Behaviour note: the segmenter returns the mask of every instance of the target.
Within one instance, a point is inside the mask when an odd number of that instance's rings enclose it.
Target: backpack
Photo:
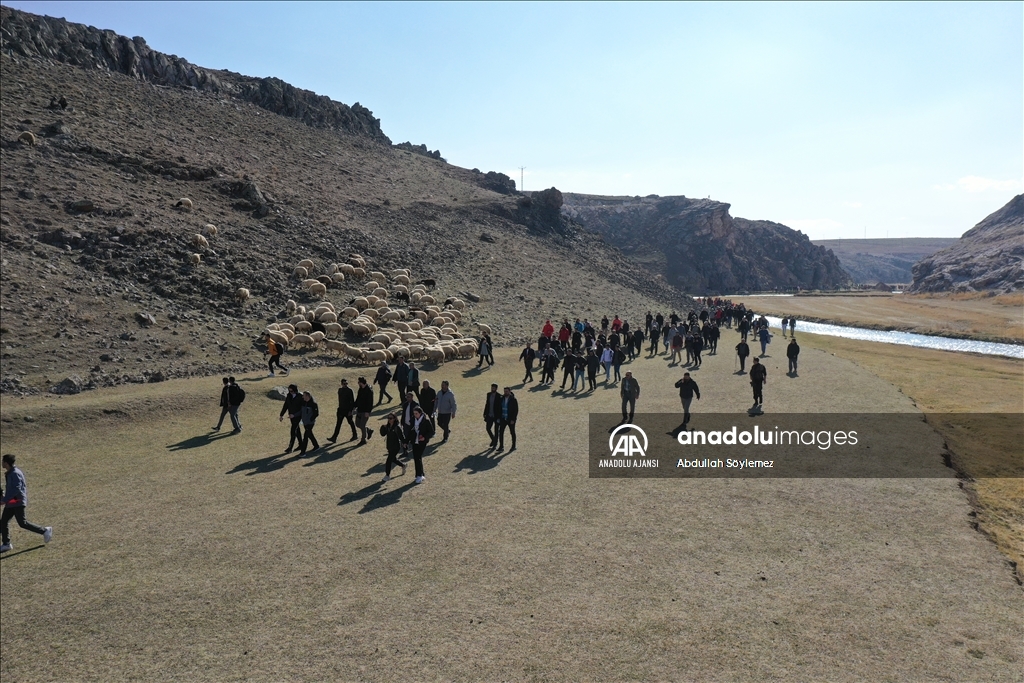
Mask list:
[[[245,399],[246,395],[245,391],[240,386],[236,385],[235,386],[237,389],[236,397],[239,405],[243,403]]]

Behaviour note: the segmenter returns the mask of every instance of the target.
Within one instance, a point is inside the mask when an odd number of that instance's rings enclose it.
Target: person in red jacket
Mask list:
[[[553,338],[554,334],[554,328],[550,320],[547,320],[545,324],[542,329],[542,335],[548,338],[549,340]]]

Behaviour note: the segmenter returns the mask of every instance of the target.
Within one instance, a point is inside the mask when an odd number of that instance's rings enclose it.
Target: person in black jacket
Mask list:
[[[285,415],[287,414],[291,423],[289,443],[285,453],[290,453],[296,445],[301,443],[301,411],[303,403],[302,395],[298,391],[296,384],[289,385],[282,409],[279,416],[279,421],[283,421]]]
[[[691,378],[690,373],[684,373],[683,378],[675,383],[675,387],[679,389],[679,394],[684,411],[683,428],[687,425],[690,420],[690,406],[694,396],[700,401],[700,393],[699,386]]]
[[[558,367],[559,360],[557,353],[554,348],[549,347],[545,352],[543,360],[542,383],[552,384],[555,380],[555,373]]]
[[[498,451],[504,451],[504,436],[506,428],[508,428],[511,436],[511,446],[510,451],[516,450],[516,425],[518,414],[518,401],[512,392],[510,387],[505,387],[499,405]]]
[[[389,404],[394,398],[386,391],[387,384],[391,381],[392,377],[391,371],[388,367],[386,361],[382,361],[375,376],[374,383],[379,385],[380,396],[377,405],[382,403],[385,396],[387,396]]]
[[[367,429],[368,421],[374,406],[373,397],[373,390],[364,377],[359,377],[357,382],[359,387],[356,398],[356,422],[357,426],[361,431],[361,440],[357,445],[362,445],[366,443],[369,438],[372,438],[373,429]]]
[[[422,459],[429,441],[434,435],[432,423],[426,417],[420,407],[416,406],[413,410],[413,421],[411,430],[412,450],[416,475],[413,483],[422,484],[425,478]]]
[[[577,357],[571,347],[565,354],[562,362],[563,376],[563,380],[560,388],[564,390],[567,381],[574,378]],[[572,384],[575,384],[574,379]]]
[[[328,438],[328,442],[332,443],[336,443],[343,422],[347,421],[351,429],[352,434],[349,440],[351,441],[356,439],[357,433],[353,415],[355,407],[355,397],[352,389],[348,387],[347,379],[342,379],[340,388],[338,390],[338,404],[336,425],[332,436]]]
[[[385,443],[387,451],[387,458],[385,464],[385,475],[383,482],[389,481],[392,468],[396,465],[402,468],[402,475],[406,473],[406,465],[399,460],[398,455],[405,447],[405,438],[404,431],[399,423],[396,413],[388,414],[386,424],[381,426],[380,430],[381,436],[385,438]]]
[[[746,359],[750,354],[749,346],[745,340],[741,340],[735,347],[739,361],[739,373],[741,374],[745,372],[745,363]]]
[[[491,449],[498,444],[498,430],[497,425],[500,415],[500,407],[501,395],[497,392],[498,384],[492,384],[490,391],[485,398],[485,403],[483,414],[487,432],[491,440],[490,445]]]
[[[533,381],[532,369],[534,361],[536,357],[536,353],[533,349],[531,343],[527,343],[520,356],[518,359],[524,362],[525,370],[525,374],[522,382]]]
[[[800,350],[800,348],[794,336],[787,347],[787,357],[789,361],[789,372],[792,376],[797,374],[797,361]]]
[[[429,418],[436,428],[435,416],[437,392],[430,385],[428,380],[423,380],[423,386],[418,395],[419,401],[425,415]]]
[[[223,384],[219,404],[222,409],[217,425],[212,428],[213,431],[219,431],[225,418],[229,413],[229,402],[228,398],[229,388],[229,379],[225,377],[221,379]]]
[[[316,420],[319,415],[318,405],[313,399],[310,392],[306,391],[302,393],[303,404],[300,412],[303,429],[303,433],[298,457],[304,455],[310,442],[312,442],[314,452],[320,448],[319,444],[313,433]]]
[[[229,404],[228,408],[230,417],[234,428],[231,434],[236,434],[242,432],[242,427],[239,415],[239,409],[241,404],[245,398],[245,392],[236,382],[235,377],[229,377],[228,394],[228,400]]]
[[[414,419],[413,414],[416,409],[420,408],[412,391],[407,391],[405,397],[400,406],[400,422],[405,432],[407,441],[412,442],[412,437],[411,433]]]
[[[393,373],[393,380],[398,388],[399,392],[399,398],[402,399],[405,397],[409,380],[409,366],[403,357],[399,356],[396,367]]]
[[[758,358],[754,357],[751,369],[749,373],[750,381],[753,391],[754,404],[752,408],[754,410],[759,409],[763,404],[763,385],[766,384],[767,374],[766,367],[760,363]]]
[[[588,350],[586,360],[586,365],[588,376],[588,383],[590,391],[596,390],[596,378],[600,363],[600,359],[592,350]]]
[[[419,400],[420,388],[421,384],[420,377],[420,372],[413,362],[408,363],[407,386],[406,392],[411,391],[416,395],[417,400]]]

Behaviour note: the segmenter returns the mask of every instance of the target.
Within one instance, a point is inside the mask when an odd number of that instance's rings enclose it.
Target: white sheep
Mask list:
[[[197,233],[192,236],[191,241],[192,245],[197,248],[209,248],[209,243],[207,239],[202,235]]]
[[[364,285],[364,289],[369,292],[371,292],[379,287],[378,281],[371,280]]]
[[[190,198],[184,197],[178,200],[174,206],[179,207],[184,210],[191,211],[194,207],[194,203]]]
[[[359,314],[359,310],[354,307],[346,307],[340,312],[340,316],[342,319],[347,318],[356,318]]]
[[[237,302],[243,303],[250,298],[250,290],[246,288],[241,288],[241,287],[236,290],[234,297]]]
[[[375,303],[373,307],[379,312],[386,310],[390,311],[389,302],[385,299],[381,299]]]
[[[285,333],[278,331],[269,330],[265,332],[265,336],[280,344],[288,344],[289,338]]]
[[[317,330],[313,332],[309,335],[317,346],[326,338],[325,332]]]
[[[372,271],[367,274],[370,278],[379,282],[385,282],[387,278],[382,272],[378,271]]]
[[[18,137],[18,141],[22,143],[27,144],[30,146],[36,146],[37,142],[36,136],[32,132],[28,131],[23,131]]]
[[[341,272],[336,272],[331,275],[332,281],[336,283],[340,283],[345,281],[345,274]]]
[[[326,270],[326,274],[332,276],[339,271],[339,265],[336,263],[331,263]]]
[[[442,348],[434,346],[428,346],[423,350],[423,354],[427,357],[428,360],[437,364],[443,365],[446,357],[444,350]]]
[[[201,254],[195,253],[189,254],[189,262],[194,266],[199,265],[202,257]]]
[[[380,299],[372,294],[365,297],[369,307],[374,307]]]
[[[328,339],[324,343],[327,350],[335,353],[340,356],[344,352],[345,344],[344,342]]]
[[[409,277],[403,274],[401,275],[392,276],[392,280],[395,284],[399,284],[405,286],[409,286],[411,281]]]
[[[277,329],[281,331],[289,331],[293,332],[295,331],[293,323],[288,322],[284,322],[280,323],[274,323],[277,325]]]
[[[297,303],[293,300],[289,299],[286,303],[285,308],[286,312],[291,312],[297,310]]]
[[[293,271],[293,276],[302,280],[308,279],[309,274],[308,269],[302,266],[297,266]]]
[[[378,287],[372,290],[372,295],[376,296],[382,299],[387,298],[388,292],[384,287]]]
[[[388,356],[385,350],[367,350],[364,357],[367,362],[371,364],[377,363],[388,360]]]
[[[482,323],[477,323],[477,325],[481,332],[487,334],[491,334],[492,330],[491,330],[490,326]]]
[[[289,318],[288,322],[294,329],[294,325],[305,321],[305,313],[295,313],[297,314]]]
[[[311,272],[314,270],[315,266],[314,262],[309,259],[305,259],[300,261],[296,266],[304,268],[308,271],[306,272]]]
[[[316,344],[312,337],[306,334],[295,334],[290,341],[291,345],[296,347],[300,345],[308,347],[314,347]]]
[[[327,291],[327,287],[321,283],[317,282],[309,287],[308,291],[311,296],[317,296],[321,297],[326,296]]]
[[[337,337],[343,333],[343,326],[339,323],[333,322],[329,322],[324,325],[325,331],[328,336]]]
[[[326,312],[319,316],[320,322],[327,323],[336,323],[338,318],[334,312]]]
[[[312,323],[306,320],[301,320],[294,323],[294,328],[296,332],[301,333],[309,333],[312,329]]]
[[[366,275],[365,269],[361,267],[354,267],[353,269],[352,276],[357,279],[363,279]]]
[[[350,264],[347,263],[339,265],[339,271],[348,276],[354,276],[355,272],[355,267]]]
[[[204,235],[212,237],[218,235],[218,229],[215,225],[211,224],[206,224],[202,231]]]
[[[390,273],[391,277],[394,278],[399,276],[410,277],[412,272],[408,269],[404,269],[400,268],[401,269],[393,269]]]

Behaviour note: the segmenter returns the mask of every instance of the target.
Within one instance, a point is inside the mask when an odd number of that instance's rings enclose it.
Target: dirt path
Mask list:
[[[593,480],[587,478],[586,425],[589,411],[618,411],[617,391],[601,389],[586,399],[521,388],[520,450],[501,456],[487,454],[481,403],[489,383],[519,384],[518,350],[501,350],[491,370],[460,362],[423,374],[434,383],[449,378],[461,404],[452,439],[427,458],[427,485],[411,487],[411,474],[381,486],[382,444],[352,450],[343,444],[301,461],[280,456],[288,431],[275,420],[280,404],[260,397],[274,380],[252,378],[240,436],[207,439],[217,381],[175,381],[67,398],[4,401],[4,451],[21,454],[32,494],[31,518],[57,527],[55,543],[36,552],[33,536],[15,529],[16,552],[1,563],[3,679],[161,679],[556,679],[1019,680],[1024,599],[1003,558],[989,541],[970,527],[969,506],[954,479],[802,480]],[[802,355],[800,378],[785,378],[781,343],[768,361],[767,411],[915,411],[911,401],[888,383],[848,361],[811,349]],[[704,395],[696,411],[743,411],[749,404],[749,388],[725,353],[695,372]],[[678,402],[665,361],[643,359],[630,365],[643,387],[642,409],[675,410]],[[290,377],[322,400],[321,439],[332,429],[335,380],[369,370],[296,372]]]

